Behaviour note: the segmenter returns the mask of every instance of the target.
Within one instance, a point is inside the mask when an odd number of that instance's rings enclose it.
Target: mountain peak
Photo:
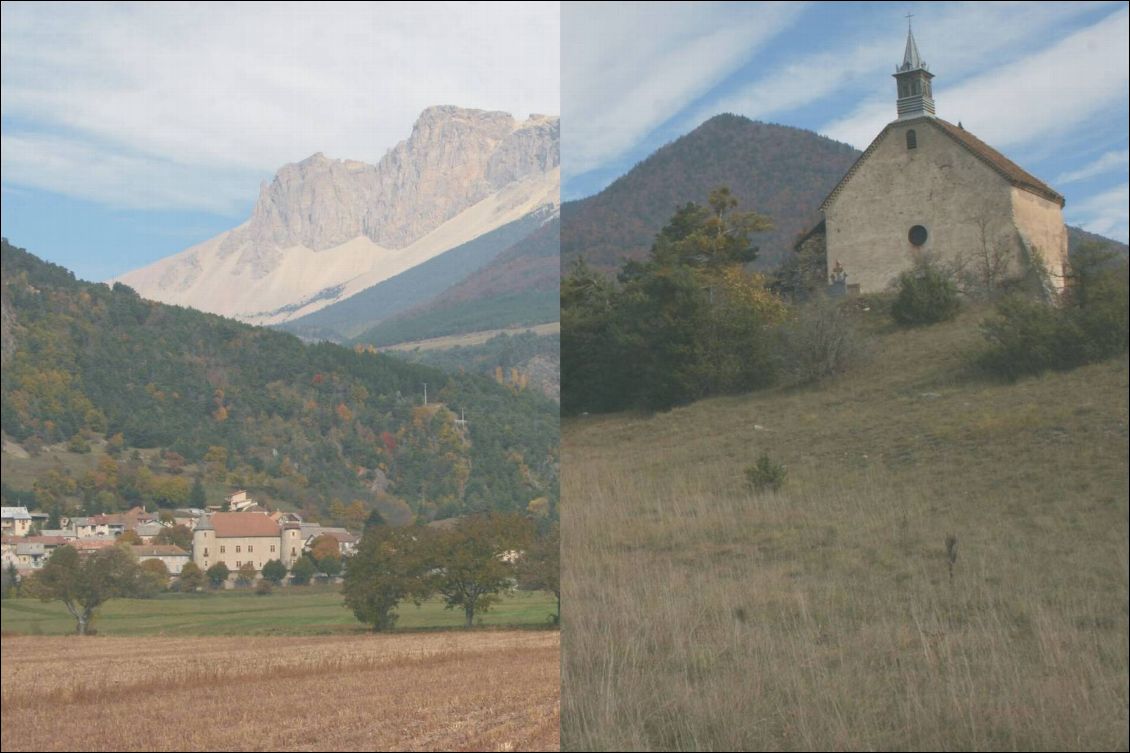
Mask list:
[[[477,234],[548,204],[557,205],[556,189],[559,135],[558,120],[545,118],[526,127],[509,114],[440,104],[422,111],[409,137],[388,151],[377,164],[327,157],[322,151],[281,167],[271,181],[263,184],[250,218],[244,224],[176,257],[123,276],[147,296],[260,321],[282,307],[297,303],[292,289],[322,301],[346,283],[383,269],[417,263],[471,233]],[[429,234],[481,203],[483,207],[463,223],[428,241]],[[361,255],[355,264],[330,264],[344,247]],[[292,273],[300,258],[304,258],[300,280]],[[259,291],[261,299],[252,301],[251,289]],[[392,253],[413,247],[409,255]],[[422,241],[430,252],[413,246]]]

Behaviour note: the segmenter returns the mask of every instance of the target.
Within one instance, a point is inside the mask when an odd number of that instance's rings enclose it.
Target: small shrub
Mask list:
[[[1018,296],[1009,297],[999,303],[993,316],[981,323],[982,333],[992,346],[981,356],[981,365],[989,371],[1009,379],[1050,370],[1065,370],[1116,356],[1127,351],[1130,332],[1130,300],[1124,266],[1121,271],[1113,271],[1089,281],[1086,297],[1068,297],[1068,304],[1060,308]]]
[[[273,588],[271,581],[263,579],[258,582],[255,588],[256,595],[262,596],[271,595]]]
[[[897,294],[891,308],[891,314],[895,321],[904,325],[917,325],[937,323],[951,319],[958,313],[960,306],[958,289],[952,274],[927,259],[920,259],[914,268],[899,275],[896,284]]]
[[[865,342],[842,304],[824,296],[819,296],[799,308],[795,318],[781,327],[778,350],[781,371],[793,384],[806,384],[843,373],[864,359],[867,350]]]
[[[785,466],[770,459],[768,455],[763,453],[754,465],[745,468],[745,476],[748,484],[755,492],[774,491],[779,490],[783,484],[788,471]]]

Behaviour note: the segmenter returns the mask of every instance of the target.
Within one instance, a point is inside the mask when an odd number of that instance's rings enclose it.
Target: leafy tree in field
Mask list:
[[[343,592],[346,604],[360,621],[371,626],[375,632],[393,629],[397,618],[396,609],[398,604],[408,598],[421,599],[426,596],[426,584],[423,579],[427,566],[421,555],[420,537],[424,532],[411,528],[394,528],[387,526],[373,526],[365,530],[357,551],[351,558],[344,577]]]
[[[222,562],[218,562],[207,569],[206,574],[212,588],[220,588],[230,575],[230,570],[226,564]]]
[[[189,562],[184,565],[178,578],[177,587],[182,592],[193,593],[202,588],[205,584],[206,576],[195,563]]]
[[[76,620],[76,632],[81,635],[87,634],[96,609],[109,599],[136,596],[143,590],[142,571],[132,553],[121,547],[113,546],[83,556],[71,546],[61,546],[55,550],[42,569],[29,579],[29,590],[43,601],[61,600],[69,612]]]
[[[333,577],[341,572],[341,554],[339,542],[331,534],[322,534],[311,541],[310,556],[318,566],[318,570],[328,576]]]
[[[531,543],[534,525],[527,518],[512,514],[485,514],[466,517],[453,527],[424,537],[425,550],[424,559],[432,565],[432,572],[428,579],[428,589],[443,596],[447,608],[461,607],[464,612],[466,627],[471,627],[476,613],[486,612],[497,599],[500,592],[512,585],[516,574],[512,560]]]
[[[554,622],[560,622],[560,536],[559,527],[555,522],[546,532],[536,537],[528,548],[517,561],[517,575],[519,587],[528,590],[543,590],[555,595],[557,602],[557,610]]]
[[[257,572],[254,566],[251,562],[244,562],[237,571],[236,585],[242,587],[246,587],[251,585],[255,581]]]
[[[288,574],[288,570],[282,560],[271,560],[265,563],[262,571],[263,579],[280,586]]]
[[[150,593],[158,592],[166,589],[169,585],[170,575],[167,566],[159,559],[152,558],[144,560],[140,564],[145,582],[145,590]]]
[[[318,566],[308,554],[303,554],[295,563],[291,569],[291,573],[292,583],[299,585],[306,585],[319,571]]]

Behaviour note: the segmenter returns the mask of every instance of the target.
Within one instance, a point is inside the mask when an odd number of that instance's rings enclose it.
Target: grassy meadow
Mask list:
[[[162,635],[167,636],[276,635],[285,636],[360,633],[368,631],[345,605],[337,587],[312,586],[281,587],[265,597],[241,590],[194,594],[165,594],[153,599],[114,599],[100,607],[94,626],[99,635],[116,636]],[[5,634],[44,635],[73,635],[76,623],[61,602],[46,602],[25,598],[11,598],[0,601],[0,626]],[[516,592],[505,596],[488,611],[476,616],[476,623],[488,627],[532,628],[547,627],[556,609],[555,596],[540,592]],[[463,628],[463,611],[445,609],[441,599],[432,599],[417,607],[409,602],[400,606],[397,630],[422,630]]]
[[[4,751],[93,750],[557,750],[559,741],[559,651],[557,631],[461,631],[388,635],[294,637],[124,638],[4,637],[2,641],[3,721],[0,744]]]
[[[563,601],[562,746],[571,750],[1124,749],[1128,748],[1128,366],[1126,358],[1009,384],[983,377],[969,365],[983,342],[977,327],[986,310],[965,311],[955,322],[924,328],[896,330],[881,312],[858,310],[860,324],[875,337],[870,360],[852,373],[822,385],[713,399],[652,416],[591,416],[563,422],[563,550],[566,554]],[[763,451],[788,468],[781,491],[754,494],[743,475]],[[951,577],[946,538],[958,541]]]

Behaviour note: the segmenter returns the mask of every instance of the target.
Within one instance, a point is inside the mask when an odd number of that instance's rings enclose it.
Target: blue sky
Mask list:
[[[103,280],[176,252],[241,223],[249,216],[260,186],[283,165],[323,151],[327,156],[374,162],[409,133],[420,111],[438,103],[509,112],[523,119],[531,113],[559,114],[560,15],[557,3],[311,4],[3,3],[0,79],[0,176],[2,232],[12,243],[70,268],[84,279]]]
[[[1130,24],[1126,2],[1034,3],[834,3],[562,4],[562,128],[563,200],[593,195],[658,148],[722,111],[813,130],[861,149],[896,115],[893,73],[903,54],[909,12],[920,52],[933,74],[937,115],[966,128],[1066,195],[1065,221],[1125,242],[1128,235],[1128,209]]]

